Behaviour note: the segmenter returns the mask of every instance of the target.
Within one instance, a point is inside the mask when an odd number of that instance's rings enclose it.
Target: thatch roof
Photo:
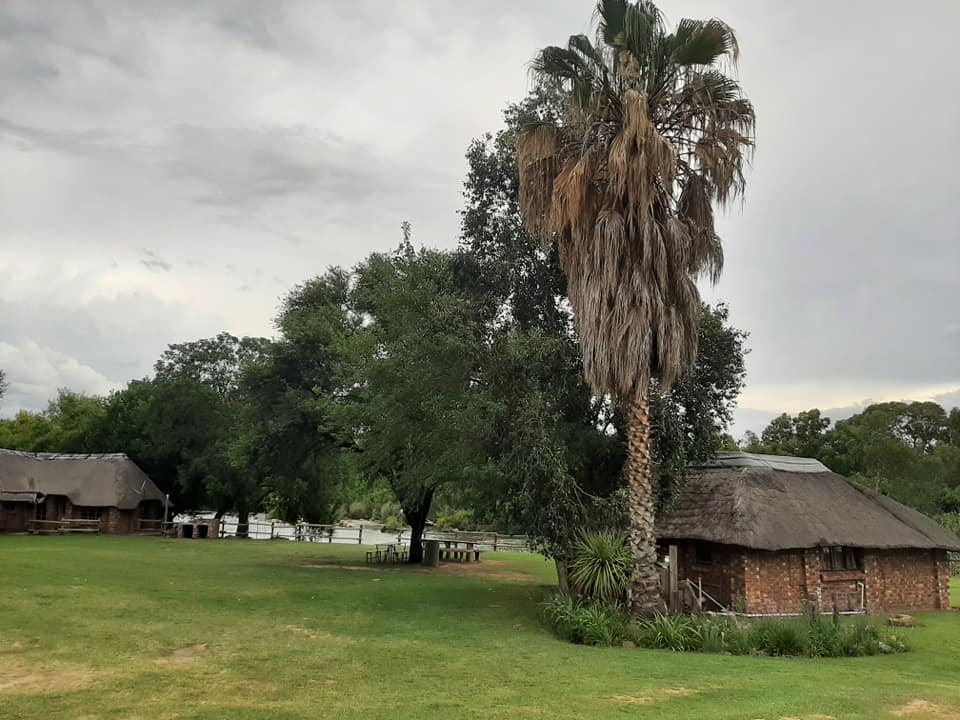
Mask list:
[[[34,501],[48,495],[65,495],[73,505],[87,507],[116,507],[120,509],[134,509],[144,500],[164,500],[164,495],[148,476],[125,454],[78,455],[42,453],[27,453],[0,449],[0,501]]]
[[[715,462],[694,470],[668,511],[657,521],[657,537],[663,541],[689,539],[767,550],[839,546],[881,549],[910,548],[960,551],[960,539],[928,517],[877,492],[834,473],[815,460],[740,453],[722,453]]]

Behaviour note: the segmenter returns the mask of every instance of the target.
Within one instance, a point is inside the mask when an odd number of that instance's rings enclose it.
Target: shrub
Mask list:
[[[387,533],[398,533],[402,531],[405,526],[402,520],[397,515],[392,515],[387,517],[381,529],[382,532]]]
[[[689,616],[673,616],[659,615],[650,620],[642,620],[635,623],[634,628],[633,639],[636,644],[643,647],[679,651],[700,651],[703,646],[703,638],[702,634],[703,620]]]
[[[662,616],[630,623],[619,607],[559,594],[540,604],[540,618],[559,637],[573,643],[592,645],[617,645],[627,638],[640,647],[690,652],[728,653],[735,655],[753,654],[792,657],[849,657],[904,652],[908,649],[901,635],[883,634],[876,625],[863,621],[836,623],[815,613],[806,619],[759,619],[753,620],[715,616]]]
[[[440,531],[462,530],[471,528],[473,525],[473,512],[469,510],[456,510],[439,514],[435,522],[435,528]]]
[[[619,608],[594,603],[584,602],[563,594],[557,594],[540,604],[540,615],[545,624],[560,638],[576,644],[603,646],[619,645],[627,638],[627,619]]]
[[[740,655],[749,654],[751,650],[748,629],[733,619],[720,617],[708,617],[703,619],[700,631],[701,635],[701,652]]]
[[[380,505],[378,517],[384,520],[393,516],[400,517],[402,512],[400,504],[396,502],[385,502]]]
[[[354,519],[369,519],[370,509],[367,503],[361,500],[350,502],[347,513],[347,517]]]
[[[753,649],[761,653],[774,656],[799,656],[805,654],[806,646],[806,638],[802,628],[797,622],[788,622],[777,620],[760,620],[755,623],[751,633],[750,644]]]
[[[577,591],[589,598],[605,602],[613,602],[621,600],[625,595],[628,587],[633,560],[632,553],[624,536],[616,533],[601,532],[582,534],[575,547],[573,560],[570,565],[570,580]]]

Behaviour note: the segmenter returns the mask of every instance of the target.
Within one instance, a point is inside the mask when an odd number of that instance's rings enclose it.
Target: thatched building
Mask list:
[[[56,529],[61,522],[80,521],[90,527],[97,520],[101,532],[120,534],[136,532],[146,524],[156,528],[163,518],[165,497],[149,477],[125,454],[80,455],[20,452],[0,449],[0,532],[22,532],[34,529]]]
[[[816,460],[741,453],[722,453],[714,462],[693,472],[669,509],[656,523],[661,552],[667,554],[672,544],[680,583],[688,580],[726,608],[752,614],[797,614],[812,604],[824,610],[875,612],[949,609],[949,551],[960,552],[960,540],[931,519],[875,491],[832,472]]]

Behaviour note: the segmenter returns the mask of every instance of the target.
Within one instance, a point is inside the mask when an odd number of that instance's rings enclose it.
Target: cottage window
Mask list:
[[[863,569],[863,558],[862,551],[857,548],[836,546],[832,547],[823,548],[822,555],[822,569],[825,571],[854,571]]]
[[[35,520],[47,520],[47,508],[46,503],[41,503],[36,505]]]
[[[99,521],[101,518],[101,510],[94,508],[83,508],[80,512],[80,519],[83,520],[93,521],[94,520]]]
[[[714,561],[713,553],[713,549],[710,545],[703,543],[696,543],[695,548],[695,563],[699,565],[712,565]]]
[[[11,513],[15,512],[17,508],[16,503],[12,502],[13,501],[3,502],[3,509],[7,512]]]

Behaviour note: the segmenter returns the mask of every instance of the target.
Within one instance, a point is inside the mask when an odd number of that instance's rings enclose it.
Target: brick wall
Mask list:
[[[835,604],[839,611],[857,611],[864,600],[868,613],[881,614],[903,611],[949,609],[949,570],[946,552],[921,550],[899,551],[864,551],[864,570],[826,572],[822,569],[820,550],[815,549],[776,552],[746,551],[745,592],[747,613],[801,613],[807,602],[818,604],[822,612],[831,612]]]
[[[756,614],[790,614],[803,612],[807,603],[818,604],[822,612],[831,612],[835,603],[839,611],[857,611],[864,602],[868,613],[884,614],[902,611],[949,609],[949,561],[946,551],[910,550],[863,551],[863,570],[841,571],[823,571],[820,548],[772,552],[717,545],[709,545],[713,563],[697,563],[696,542],[675,542],[678,547],[678,578],[702,582],[704,590],[730,609]],[[667,544],[663,543],[660,551],[666,555]]]
[[[801,550],[775,552],[751,550],[745,553],[746,562],[745,585],[746,611],[750,613],[774,614],[779,613],[801,613],[808,597],[807,586],[807,567],[805,563],[805,552]]]
[[[867,578],[867,608],[870,613],[890,613],[900,611],[949,609],[949,571],[946,551],[914,550],[892,550],[879,552],[866,552],[864,559]]]

